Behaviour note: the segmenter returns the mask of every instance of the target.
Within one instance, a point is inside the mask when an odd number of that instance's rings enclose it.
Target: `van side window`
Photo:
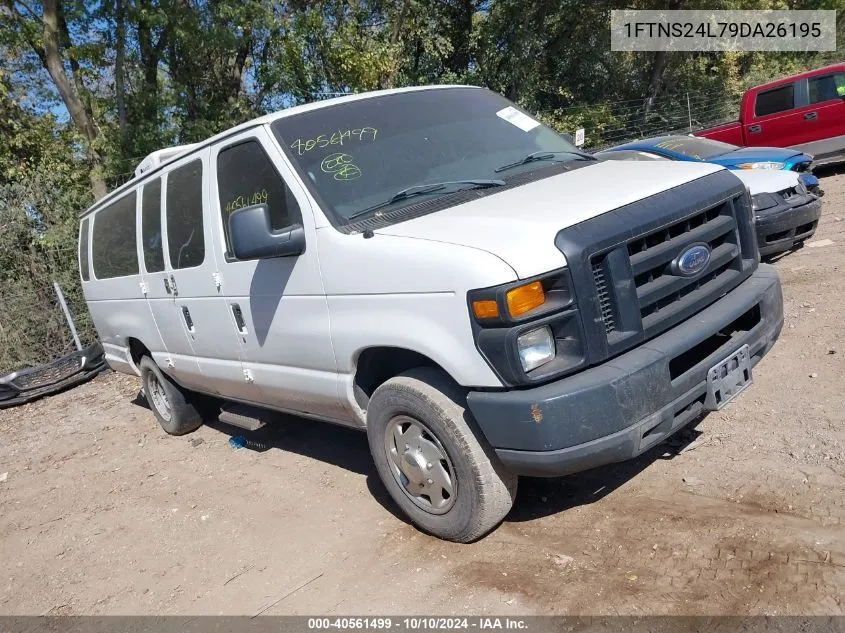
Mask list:
[[[809,93],[809,103],[814,104],[845,97],[845,73],[838,73],[840,74],[816,77],[809,79],[808,83]]]
[[[161,223],[161,178],[156,179],[144,185],[142,196],[142,243],[146,272],[160,272],[164,270],[164,264]]]
[[[93,219],[92,252],[92,259],[94,274],[97,279],[104,279],[139,274],[139,265],[137,251],[136,212],[137,192],[133,192],[97,212]]]
[[[755,109],[755,116],[763,116],[789,110],[794,108],[794,84],[789,84],[768,91],[759,93],[756,98]]]
[[[90,277],[88,249],[89,243],[89,219],[87,218],[82,221],[80,230],[79,251],[79,261],[81,276],[83,281],[89,281]]]
[[[166,209],[168,245],[170,262],[173,268],[189,268],[201,265],[204,260],[205,250],[203,223],[202,178],[202,160],[196,160],[172,170],[167,177]]]
[[[272,230],[280,230],[300,221],[301,215],[298,204],[292,193],[280,176],[259,142],[251,140],[227,148],[219,152],[217,160],[217,174],[220,205],[226,241],[227,253],[231,255],[228,220],[230,214],[237,209],[259,204],[266,204],[269,210]]]

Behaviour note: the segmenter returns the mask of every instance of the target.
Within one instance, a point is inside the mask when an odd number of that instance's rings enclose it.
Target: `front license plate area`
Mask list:
[[[749,346],[745,345],[709,370],[707,376],[707,391],[704,408],[713,411],[723,408],[734,398],[748,387],[753,382]]]

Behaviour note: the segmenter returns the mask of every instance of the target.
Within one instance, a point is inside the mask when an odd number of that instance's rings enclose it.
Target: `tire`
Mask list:
[[[203,419],[197,408],[193,403],[190,392],[184,391],[162,372],[150,357],[144,356],[139,363],[145,396],[156,418],[163,429],[169,434],[178,436],[192,432],[202,425]]]
[[[414,525],[426,532],[445,540],[467,543],[484,536],[498,525],[511,509],[516,495],[518,478],[502,465],[465,408],[465,393],[439,369],[425,367],[411,370],[390,379],[376,389],[369,403],[367,413],[367,432],[370,449],[379,475],[389,493]]]

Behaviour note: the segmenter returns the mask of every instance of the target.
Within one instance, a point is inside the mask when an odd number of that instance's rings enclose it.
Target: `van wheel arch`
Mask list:
[[[129,349],[131,359],[135,367],[137,373],[140,375],[140,365],[141,359],[145,356],[152,358],[152,355],[148,348],[139,340],[133,337],[128,337],[127,342]]]
[[[162,428],[170,435],[183,435],[191,432],[202,426],[204,417],[196,405],[192,392],[182,389],[171,379],[163,373],[150,356],[145,356],[140,360],[141,377],[144,389],[144,394],[149,406]]]
[[[366,411],[370,399],[376,389],[390,379],[412,369],[423,367],[432,367],[440,370],[457,384],[445,369],[436,362],[427,356],[418,352],[404,348],[388,346],[380,346],[367,348],[360,351],[356,359],[353,386],[355,401],[362,411]]]
[[[166,372],[158,367],[149,350],[141,341],[128,336],[127,341],[132,361],[137,369],[138,374],[144,383],[143,366],[145,357],[151,365],[155,366],[165,379],[172,384],[173,388],[178,390],[187,403],[191,405],[199,414],[203,420],[208,419],[216,419],[220,411],[222,400],[215,396],[197,392],[187,389],[178,384],[173,378],[166,376]]]

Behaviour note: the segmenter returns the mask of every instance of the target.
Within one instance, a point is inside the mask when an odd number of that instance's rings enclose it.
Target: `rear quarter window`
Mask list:
[[[79,264],[81,277],[83,281],[90,281],[89,258],[89,233],[90,223],[88,217],[82,221],[80,230],[79,249]]]
[[[97,212],[93,219],[92,252],[93,271],[96,279],[105,279],[139,274],[136,226],[136,201],[137,195],[134,191]]]
[[[794,84],[789,84],[774,89],[759,93],[756,98],[755,107],[755,116],[764,116],[790,110],[794,108]]]

